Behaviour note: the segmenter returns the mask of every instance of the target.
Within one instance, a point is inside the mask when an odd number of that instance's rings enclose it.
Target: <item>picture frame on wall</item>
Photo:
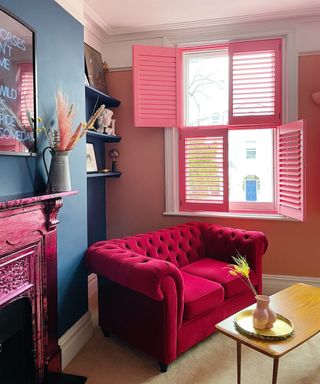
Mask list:
[[[96,159],[94,147],[93,143],[86,143],[86,169],[88,173],[91,172],[98,172],[97,162]]]
[[[89,85],[95,89],[103,93],[107,94],[107,86],[105,78],[105,73],[103,69],[103,65],[101,53],[96,50],[87,44],[85,42],[84,46],[85,66],[85,74],[88,79]]]

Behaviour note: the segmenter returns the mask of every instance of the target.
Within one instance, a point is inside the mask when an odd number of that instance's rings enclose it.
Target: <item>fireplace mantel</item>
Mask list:
[[[61,371],[61,353],[58,345],[57,322],[57,238],[56,227],[59,222],[57,216],[63,203],[62,198],[66,196],[75,195],[76,191],[62,192],[62,193],[0,197],[0,308],[20,297],[29,297],[32,306],[33,324],[33,336],[38,383],[43,383],[46,371]]]
[[[67,192],[63,192],[47,194],[35,194],[31,193],[29,194],[13,195],[2,197],[0,197],[0,210],[4,209],[15,208],[21,206],[28,205],[49,200],[55,200],[63,197],[77,194],[77,191],[69,191]]]

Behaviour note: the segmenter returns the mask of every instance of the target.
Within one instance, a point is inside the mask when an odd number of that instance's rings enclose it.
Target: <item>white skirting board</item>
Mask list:
[[[91,318],[91,312],[89,311],[79,319],[58,341],[62,351],[62,369],[64,369],[68,364],[84,346],[92,336],[93,332],[93,328]],[[270,295],[297,283],[303,283],[320,287],[320,278],[284,275],[273,275],[263,274],[263,294]],[[88,275],[88,288],[89,300],[97,294],[97,279],[95,274]]]
[[[92,301],[93,295],[94,297],[97,293],[97,275],[93,273],[91,273],[88,277],[88,293],[89,303],[91,299]]]
[[[61,349],[62,363],[62,368],[63,370],[80,351],[85,345],[93,335],[93,328],[91,318],[91,312],[88,311],[61,337],[59,338],[58,343]]]
[[[275,275],[263,274],[263,281],[262,288],[263,294],[269,295],[273,294],[290,286],[298,283],[302,283],[315,286],[320,287],[320,278],[300,276],[282,275]]]

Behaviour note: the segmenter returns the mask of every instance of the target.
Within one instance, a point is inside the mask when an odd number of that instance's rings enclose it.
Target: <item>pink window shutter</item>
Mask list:
[[[293,218],[300,221],[304,221],[304,135],[304,120],[300,120],[295,122],[289,123],[278,127],[277,150],[278,163],[277,167],[278,187],[278,210],[280,214]]]
[[[180,173],[180,209],[188,211],[228,211],[228,193],[227,130],[209,130],[197,128],[181,130],[179,147],[180,151],[179,155]]]
[[[229,98],[229,124],[235,125],[240,124],[252,124],[267,123],[275,125],[281,124],[281,42],[280,39],[269,40],[253,41],[233,43],[229,44],[230,69]]]
[[[137,45],[133,47],[133,79],[134,101],[134,127],[173,127],[177,126],[177,82],[176,78],[177,66],[176,48],[143,46]]]

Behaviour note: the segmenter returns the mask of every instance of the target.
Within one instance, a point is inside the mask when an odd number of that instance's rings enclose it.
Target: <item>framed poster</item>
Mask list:
[[[34,44],[35,32],[27,25],[19,19],[7,11],[0,8],[0,120],[0,154],[18,154],[27,155],[36,151],[36,120],[35,52]]]
[[[94,148],[94,145],[91,143],[86,143],[86,166],[87,172],[98,172],[97,164],[96,159]]]
[[[103,93],[107,93],[107,88],[103,66],[101,54],[93,48],[85,43],[84,45],[85,65],[85,71],[90,85],[97,90],[101,91]]]

